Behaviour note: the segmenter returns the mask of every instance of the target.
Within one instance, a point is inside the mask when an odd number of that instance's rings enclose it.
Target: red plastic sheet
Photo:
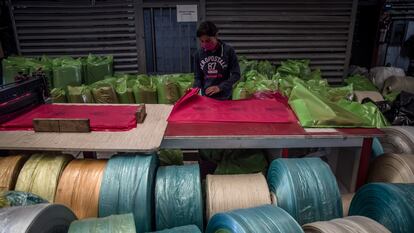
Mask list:
[[[261,99],[231,100],[222,101],[198,95],[198,89],[192,89],[176,103],[168,119],[169,122],[199,123],[206,122],[246,122],[269,123],[287,123],[298,122],[293,112],[290,108],[285,98],[279,94],[275,94],[270,98]]]
[[[0,130],[33,130],[33,126],[32,122],[34,118],[62,118],[66,119],[81,118],[86,118],[90,119],[90,126],[92,131],[124,131],[132,129],[136,127],[136,116],[137,106],[129,106],[91,105],[69,105],[47,104],[43,104],[15,118],[0,125]]]

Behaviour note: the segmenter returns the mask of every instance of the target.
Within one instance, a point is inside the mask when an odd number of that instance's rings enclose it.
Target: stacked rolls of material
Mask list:
[[[321,222],[317,222],[306,224],[302,226],[305,233],[356,233],[354,232],[363,233],[392,233],[383,226],[377,222],[369,218],[362,216],[350,216],[344,218],[336,219],[328,221]]]
[[[105,160],[84,160],[73,160],[68,164],[63,172],[58,185],[55,198],[55,202],[68,206],[76,215],[80,219],[91,217],[98,217],[98,210],[99,194],[104,171],[107,161]]]
[[[341,198],[336,180],[329,166],[324,162],[318,158],[303,158],[301,159],[277,159],[272,162],[269,169],[267,178],[271,192],[275,195],[278,206],[285,210],[301,225],[317,221],[324,221],[342,217],[343,211]]]
[[[193,225],[186,225],[188,226],[184,226],[172,228],[159,231],[153,232],[154,233],[201,233],[200,229],[197,226]]]
[[[343,210],[343,217],[348,216],[349,209],[352,199],[355,194],[356,193],[346,193],[348,194],[343,194],[341,195]]]
[[[241,208],[246,208],[259,206],[267,204],[271,204],[270,193],[264,176],[260,173],[254,174],[232,175],[207,175],[206,182],[206,211],[207,219],[210,219],[214,214]]]
[[[76,219],[76,217],[70,209],[62,205],[54,204],[39,204],[23,207],[12,207],[0,209],[0,233],[67,233],[70,223]]]
[[[414,155],[410,154],[384,154],[383,156],[377,157],[371,165],[369,169],[368,182],[374,182],[397,183],[414,183]]]
[[[54,199],[57,186],[61,173],[65,167],[73,158],[71,155],[38,154],[33,154],[30,158],[24,165],[18,177],[16,185],[15,190],[18,191],[30,192],[40,196],[50,202],[54,202]]]
[[[393,233],[403,233],[414,232],[414,207],[413,203],[414,197],[414,184],[402,184],[380,183],[370,183],[359,189],[352,200],[349,215],[354,215],[365,216],[374,220],[386,227],[390,231]]]
[[[156,228],[158,230],[194,224],[198,226],[198,228],[203,229],[203,204],[200,180],[200,172],[198,164],[192,165],[160,167],[157,172],[155,194]]]
[[[18,177],[20,171],[24,164],[26,160],[26,156],[20,155],[11,155],[13,156],[0,157],[0,192],[3,191],[13,190],[15,187],[16,181]]]
[[[14,191],[6,191],[8,192],[0,193],[0,199],[5,199],[4,203],[0,203],[0,208],[12,206],[26,206],[38,204],[43,203],[47,203],[47,201],[36,195],[31,193],[26,192]]]
[[[230,233],[299,233],[303,232],[299,224],[286,212],[282,209],[273,205],[266,205],[252,208],[234,210],[229,212],[219,213],[212,217],[208,224],[206,232],[209,233],[223,233],[221,232]]]
[[[130,212],[129,214],[116,215],[112,215],[107,217],[101,218],[93,218],[75,221],[71,223],[69,229],[68,233],[136,233],[134,220],[133,216]]]
[[[158,160],[155,155],[145,155],[139,156],[135,154],[123,154],[115,156],[110,159],[104,172],[104,177],[101,185],[99,203],[99,216],[103,217],[115,214],[129,213],[133,213],[136,226],[136,230],[138,233],[150,231],[153,224],[152,220],[154,212],[153,213],[154,184]]]
[[[384,99],[382,95],[379,92],[375,91],[354,91],[354,98],[357,102],[362,103],[365,99],[369,99],[373,101],[374,102],[384,101]]]
[[[414,154],[414,126],[391,126],[393,127],[382,128],[381,130],[385,132],[386,136],[379,139],[383,148],[384,153],[408,154]]]

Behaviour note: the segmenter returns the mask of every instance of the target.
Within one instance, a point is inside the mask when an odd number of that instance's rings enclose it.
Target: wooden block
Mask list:
[[[60,132],[90,132],[90,120],[88,119],[60,119],[59,122]]]
[[[55,120],[51,120],[40,118],[36,118],[34,119],[33,120],[33,127],[35,132],[59,132],[60,130],[59,125],[59,121]]]
[[[90,132],[90,123],[89,119],[73,119],[53,118],[34,118],[33,121],[34,131],[37,132]]]
[[[146,113],[146,109],[145,104],[141,104],[138,108],[136,114],[136,119],[137,123],[143,123],[145,119],[147,114]]]

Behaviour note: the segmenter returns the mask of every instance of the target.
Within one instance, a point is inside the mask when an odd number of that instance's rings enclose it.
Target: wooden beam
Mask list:
[[[33,123],[34,131],[37,132],[90,132],[90,120],[88,119],[72,119],[52,118],[35,118],[34,120],[33,118]]]

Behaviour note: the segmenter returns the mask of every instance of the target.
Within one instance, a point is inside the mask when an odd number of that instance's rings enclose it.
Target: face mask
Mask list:
[[[201,46],[204,50],[209,51],[211,51],[215,49],[216,48],[216,44],[212,41],[208,42],[206,42],[201,44]]]

